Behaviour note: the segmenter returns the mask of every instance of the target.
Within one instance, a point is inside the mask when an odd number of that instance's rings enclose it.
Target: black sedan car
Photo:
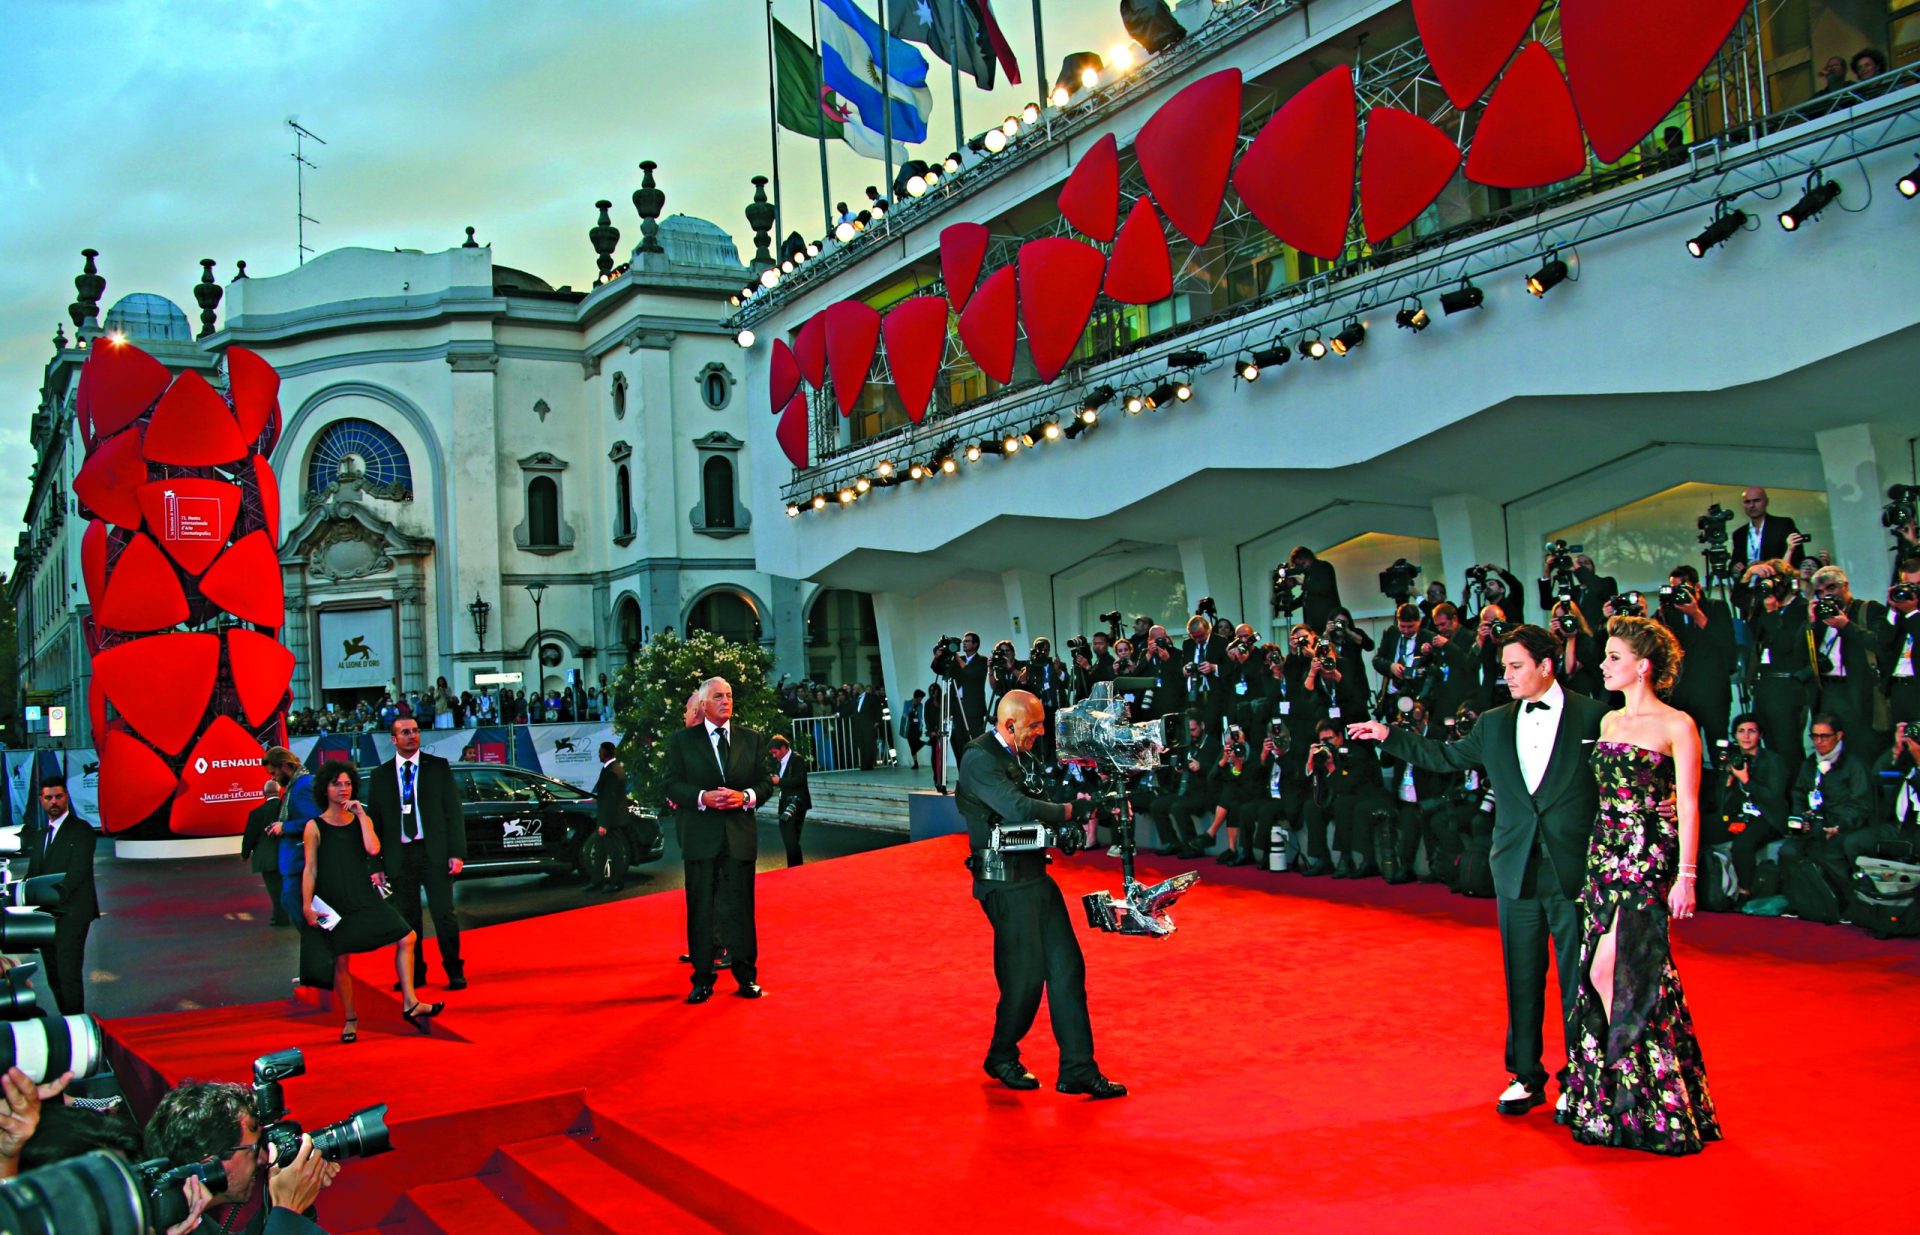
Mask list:
[[[591,794],[565,782],[505,764],[456,762],[452,769],[462,795],[468,850],[462,875],[469,877],[534,870],[571,871],[590,876],[596,847],[582,843],[597,833],[597,802]],[[629,802],[630,832],[635,842],[634,862],[649,862],[661,858],[665,842],[657,820]]]

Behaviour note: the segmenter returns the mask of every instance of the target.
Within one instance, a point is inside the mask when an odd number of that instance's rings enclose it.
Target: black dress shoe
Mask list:
[[[449,991],[461,991],[468,988],[468,982],[464,974],[449,976],[444,988]]]
[[[1064,1094],[1083,1095],[1096,1099],[1107,1099],[1123,1097],[1128,1093],[1126,1087],[1103,1076],[1097,1074],[1089,1081],[1071,1081],[1062,1077],[1056,1084],[1057,1091]]]
[[[997,1080],[1004,1086],[1010,1089],[1022,1091],[1038,1090],[1040,1083],[1037,1078],[1025,1069],[1023,1065],[1016,1061],[997,1065],[986,1065],[985,1070],[989,1076]]]
[[[1308,877],[1315,877],[1327,875],[1329,871],[1328,864],[1318,859],[1314,859],[1297,868],[1299,874]]]
[[[735,993],[736,997],[748,999],[758,999],[763,997],[765,992],[761,986],[755,982],[748,982],[739,986]]]
[[[1385,882],[1391,885],[1400,885],[1414,882],[1416,877],[1409,873],[1402,873],[1387,878]]]
[[[1515,1077],[1509,1087],[1496,1102],[1496,1109],[1500,1114],[1512,1116],[1523,1115],[1546,1102],[1542,1088],[1530,1088]]]
[[[689,1004],[701,1004],[708,1001],[713,993],[713,988],[709,986],[694,986],[684,1001]]]

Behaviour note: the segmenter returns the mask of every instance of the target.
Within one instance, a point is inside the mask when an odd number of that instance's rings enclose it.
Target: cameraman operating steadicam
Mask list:
[[[1710,827],[1702,838],[1705,844],[1718,843],[1722,836],[1731,841],[1731,853],[1737,881],[1738,901],[1745,902],[1752,894],[1759,857],[1768,845],[1786,835],[1787,798],[1790,782],[1787,762],[1780,754],[1764,746],[1758,717],[1744,713],[1732,719],[1732,740],[1713,748],[1715,761],[1718,827]]]
[[[274,1164],[255,1115],[254,1094],[243,1084],[188,1081],[162,1097],[146,1128],[146,1153],[177,1167],[216,1158],[226,1171],[227,1187],[213,1195],[196,1178],[185,1185],[190,1208],[188,1221],[169,1229],[168,1235],[180,1235],[197,1227],[200,1214],[209,1210],[225,1210],[217,1228],[246,1235],[325,1235],[311,1216],[318,1194],[333,1182],[340,1166],[316,1153],[310,1136],[302,1135],[298,1153],[284,1164]],[[263,1167],[268,1175],[264,1201],[257,1185]]]

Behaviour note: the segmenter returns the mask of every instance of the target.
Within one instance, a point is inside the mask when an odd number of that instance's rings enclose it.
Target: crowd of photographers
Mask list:
[[[973,737],[964,715],[971,682],[983,683],[976,714],[989,715],[998,696],[1018,687],[1040,696],[1049,731],[1037,752],[1050,764],[1053,715],[1108,680],[1138,718],[1168,721],[1164,765],[1125,786],[1141,838],[1151,833],[1160,853],[1342,878],[1443,882],[1464,894],[1490,896],[1491,792],[1478,772],[1435,773],[1381,756],[1375,744],[1346,739],[1348,723],[1375,718],[1441,738],[1467,733],[1481,712],[1507,701],[1498,648],[1508,630],[1528,621],[1553,633],[1557,676],[1565,688],[1605,699],[1599,673],[1608,616],[1651,615],[1676,633],[1685,658],[1670,700],[1700,723],[1709,766],[1702,776],[1703,908],[1857,923],[1880,934],[1911,933],[1920,833],[1920,546],[1913,488],[1893,489],[1884,518],[1895,537],[1895,574],[1883,600],[1855,594],[1853,581],[1785,517],[1770,515],[1764,489],[1743,492],[1744,519],[1716,505],[1697,520],[1701,563],[1677,562],[1656,592],[1623,591],[1576,545],[1548,543],[1532,586],[1493,562],[1467,568],[1457,601],[1438,580],[1419,593],[1419,566],[1400,560],[1380,574],[1381,591],[1397,603],[1391,625],[1370,637],[1343,607],[1332,568],[1303,546],[1275,574],[1271,615],[1285,642],[1271,643],[1203,598],[1181,637],[1147,616],[1100,615],[1106,628],[1068,639],[1064,661],[1039,639],[1023,659],[1006,640],[982,657],[978,636],[941,640],[931,661],[937,684],[962,702],[944,729]],[[1064,795],[1093,773],[1071,767],[1049,771]]]

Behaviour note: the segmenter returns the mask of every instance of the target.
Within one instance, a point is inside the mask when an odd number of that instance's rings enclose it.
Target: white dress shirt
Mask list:
[[[1518,702],[1515,737],[1517,756],[1529,793],[1537,792],[1544,778],[1551,756],[1565,704],[1564,690],[1556,681],[1537,702],[1547,704],[1545,708],[1531,707],[1525,702]]]
[[[397,784],[400,788],[400,808],[403,819],[412,813],[417,805],[420,788],[419,756],[417,752],[412,758],[395,756]],[[421,829],[404,821],[401,830],[401,844],[413,843],[418,837],[409,833],[418,833]],[[411,802],[405,788],[408,783],[408,767],[411,763],[412,787]]]
[[[716,724],[710,721],[704,721],[710,746],[717,764],[722,772],[723,780],[726,773],[725,762],[720,758],[718,737],[722,732],[726,734],[730,750],[732,739],[729,724]],[[756,804],[755,794],[751,788],[743,791],[745,802],[743,809],[752,809]],[[704,801],[704,793],[697,802],[697,809],[702,810],[708,809]]]

